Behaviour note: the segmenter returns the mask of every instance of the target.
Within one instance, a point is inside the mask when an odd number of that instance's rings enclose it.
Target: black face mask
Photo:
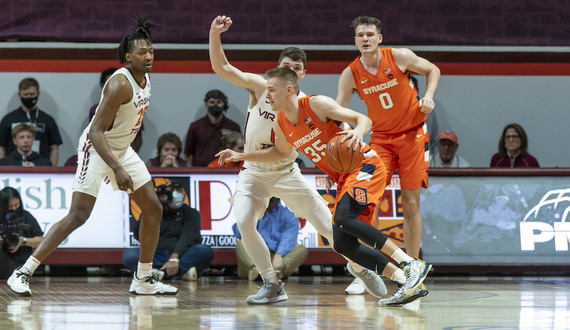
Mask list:
[[[38,97],[28,98],[24,98],[22,97],[20,98],[22,103],[26,108],[31,109],[35,106],[38,100]]]
[[[213,116],[217,118],[218,117],[222,115],[225,110],[223,107],[215,106],[211,106],[208,108],[208,112]]]

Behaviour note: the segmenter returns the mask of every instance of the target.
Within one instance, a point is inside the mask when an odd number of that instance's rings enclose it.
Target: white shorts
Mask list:
[[[274,196],[281,198],[286,205],[293,211],[296,217],[307,219],[315,228],[318,232],[332,242],[332,216],[327,203],[319,194],[314,187],[311,187],[303,176],[297,164],[293,163],[278,171],[261,171],[246,168],[239,173],[236,192],[231,201],[234,206],[234,213],[238,221],[249,220],[256,221],[262,217],[268,205],[269,199]]]
[[[72,187],[72,191],[81,192],[92,196],[97,197],[102,180],[106,175],[110,178],[113,189],[118,190],[113,171],[94,150],[92,146],[78,152],[78,164],[76,173]],[[130,176],[133,182],[134,192],[152,179],[145,164],[129,145],[127,149],[119,151],[113,151],[114,155],[125,170]]]

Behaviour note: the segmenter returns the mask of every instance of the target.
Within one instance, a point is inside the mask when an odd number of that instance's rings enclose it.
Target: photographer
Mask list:
[[[163,211],[157,248],[153,260],[154,272],[159,272],[159,280],[165,275],[173,279],[194,280],[210,265],[215,253],[210,246],[201,244],[201,219],[198,211],[184,203],[186,195],[183,186],[177,182],[169,181],[165,185],[161,185],[156,188],[159,199],[163,206]],[[133,272],[136,270],[140,248],[128,248],[123,255],[123,265]],[[134,238],[138,240],[140,221],[137,221],[133,230]]]
[[[0,279],[7,279],[18,265],[25,263],[28,258],[32,254],[33,248],[37,247],[43,239],[43,233],[37,221],[29,212],[24,210],[21,197],[17,190],[11,187],[6,187],[0,191],[0,241],[2,244],[2,248],[0,252]]]

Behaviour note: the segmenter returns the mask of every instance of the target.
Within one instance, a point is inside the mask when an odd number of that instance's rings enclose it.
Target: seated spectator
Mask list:
[[[220,140],[220,150],[230,149],[239,152],[244,152],[244,141],[243,137],[241,133],[236,131],[233,131],[229,133],[222,136]],[[224,164],[223,166],[218,163],[219,157],[215,158],[207,167],[240,167],[243,165],[243,161],[237,162],[229,162]]]
[[[527,152],[528,146],[528,141],[526,133],[520,124],[513,123],[508,125],[504,128],[498,144],[498,152],[492,156],[490,167],[499,167],[522,168],[540,167],[537,159]]]
[[[163,205],[163,211],[157,248],[153,260],[154,273],[158,274],[160,280],[165,276],[174,280],[178,279],[195,281],[210,264],[214,257],[214,253],[211,247],[203,244],[200,232],[201,228],[201,220],[199,212],[185,203],[187,196],[185,190],[181,184],[177,182],[171,181],[156,188],[159,199]],[[140,248],[128,248],[123,255],[123,263],[132,273],[136,271],[139,258]],[[139,233],[140,221],[137,221],[133,231],[135,239],[139,240]]]
[[[10,154],[0,160],[0,166],[23,166],[27,167],[42,166],[53,166],[50,160],[33,151],[32,147],[35,137],[35,127],[25,123],[23,123],[14,127],[12,130],[13,144],[17,147]]]
[[[442,131],[439,136],[437,146],[438,144],[438,153],[431,155],[429,161],[429,167],[446,167],[450,168],[463,167],[468,167],[471,165],[463,158],[457,154],[457,150],[459,145],[457,136],[455,132],[450,130]]]
[[[38,246],[43,239],[43,232],[37,220],[27,211],[23,209],[23,204],[20,195],[17,190],[11,187],[5,187],[0,192],[0,235],[0,243],[2,247],[0,250],[0,279],[6,279],[10,276],[17,266],[25,263],[32,253],[33,249]],[[17,233],[17,235],[9,235],[9,233]]]
[[[288,278],[304,261],[308,255],[308,250],[303,245],[299,245],[297,241],[299,232],[299,221],[289,209],[281,204],[280,198],[272,197],[264,215],[257,223],[257,230],[266,243],[270,251],[273,265],[277,274],[278,278]],[[238,277],[252,281],[259,277],[259,273],[256,267],[245,250],[237,224],[231,226],[238,241],[236,243],[236,253],[238,264]]]
[[[218,90],[211,90],[206,93],[204,100],[205,104],[208,111],[207,115],[191,124],[187,133],[184,152],[188,161],[191,166],[207,166],[216,158],[215,156],[219,149],[219,142],[222,136],[232,131],[236,131],[241,132],[240,126],[233,121],[224,116],[229,106],[227,98],[224,93]]]
[[[147,167],[186,167],[188,162],[180,157],[180,153],[182,149],[182,144],[180,138],[175,134],[171,132],[164,134],[160,136],[157,142],[157,157],[147,160]]]
[[[42,110],[38,109],[37,104],[40,93],[39,84],[35,78],[25,78],[18,85],[19,90],[18,95],[22,104],[19,108],[5,115],[0,124],[0,159],[10,154],[16,149],[11,134],[13,128],[20,123],[27,123],[35,128],[35,139],[32,148],[33,151],[39,153],[43,158],[48,158],[53,166],[57,166],[59,158],[59,147],[62,143],[61,136],[55,121],[52,117]]]

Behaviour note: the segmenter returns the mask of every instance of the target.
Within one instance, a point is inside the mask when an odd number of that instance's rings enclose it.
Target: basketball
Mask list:
[[[325,151],[325,155],[328,165],[334,170],[341,173],[350,173],[361,165],[363,158],[363,154],[358,146],[357,150],[348,147],[349,139],[341,143],[342,139],[347,135],[343,134],[334,137],[330,140]]]

